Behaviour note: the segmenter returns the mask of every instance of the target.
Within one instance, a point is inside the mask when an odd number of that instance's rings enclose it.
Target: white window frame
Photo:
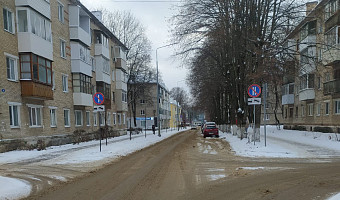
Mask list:
[[[42,112],[43,106],[39,105],[29,104],[27,104],[28,107],[31,112],[29,112],[29,127],[34,128],[39,128],[43,126],[43,110]],[[39,122],[38,117],[38,113],[40,116],[40,125],[38,124]],[[35,117],[36,124],[33,124],[33,120]],[[35,116],[31,115],[33,114],[32,110],[34,110]],[[38,111],[40,112],[37,112]]]
[[[316,116],[320,116],[321,114],[321,105],[319,102],[317,105],[316,112]]]
[[[55,82],[55,74],[53,70],[52,72],[52,90],[55,90],[55,85],[56,87]]]
[[[66,59],[67,58],[66,53],[66,41],[60,38],[60,54],[62,58]]]
[[[98,112],[99,114],[99,126],[105,126],[105,112]]]
[[[93,118],[94,126],[97,126],[98,124],[98,114],[97,113],[99,112],[93,112]]]
[[[90,113],[90,111],[86,111],[85,114],[86,122],[86,126],[91,126]]]
[[[55,107],[49,106],[50,112],[50,127],[57,127],[57,107]],[[54,112],[54,117],[53,114],[53,110]]]
[[[62,23],[64,23],[64,5],[60,2],[58,0],[58,20]]]
[[[123,123],[125,126],[126,122],[126,115],[127,114],[123,113]]]
[[[16,125],[10,124],[10,128],[20,128],[21,124],[20,110],[20,106],[22,105],[21,103],[13,102],[8,102],[9,108],[10,109],[9,112],[11,112],[10,116],[12,116],[12,119],[9,120],[13,122],[12,123],[14,122],[14,111],[13,106],[17,106],[17,111],[16,115],[17,113],[18,124]]]
[[[117,123],[117,119],[116,118],[117,114],[115,113],[113,113],[113,125],[116,125]]]
[[[301,105],[301,116],[304,117],[305,117],[305,106],[303,105]]]
[[[107,119],[106,122],[107,120],[107,125],[111,125],[111,114],[109,111],[107,114]]]
[[[76,110],[74,111],[75,117],[75,125],[76,127],[80,127],[83,126],[83,114],[82,110]],[[80,113],[80,124],[78,124],[78,117],[77,113]]]
[[[70,127],[70,109],[63,109],[63,111],[64,115],[63,113],[64,119],[64,126],[66,127]],[[67,120],[66,122],[65,119],[65,111],[67,111]],[[67,122],[67,125],[66,123]]]
[[[14,75],[13,79],[12,77],[9,78],[7,73],[7,80],[12,81],[13,81],[17,82],[18,80],[18,62],[19,58],[16,56],[9,54],[5,52],[4,54],[6,58],[6,69],[8,68],[8,64],[7,59],[11,60],[12,62],[13,60],[13,69],[9,68],[11,69],[11,73],[10,74],[14,73]]]
[[[340,99],[336,99],[335,101],[334,99],[334,115],[340,115]]]
[[[8,27],[5,27],[5,23],[4,26],[4,30],[7,32],[14,34],[15,32],[14,17],[14,13],[11,9],[4,7],[2,10],[3,13],[2,18],[4,15],[4,10],[6,10],[7,14],[6,12],[7,16],[7,23]],[[9,21],[8,16],[9,12],[11,16],[11,21]],[[12,30],[8,30],[10,29],[9,24],[11,25]],[[3,23],[4,21],[6,19],[3,19]]]
[[[64,93],[68,93],[68,75],[66,74],[62,74],[62,89]]]
[[[314,114],[314,104],[307,104],[308,110],[308,116],[313,116]]]

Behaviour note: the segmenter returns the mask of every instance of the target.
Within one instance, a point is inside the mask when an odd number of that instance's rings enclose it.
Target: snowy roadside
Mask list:
[[[34,151],[13,151],[4,153],[0,153],[0,165],[14,163],[31,162],[37,160],[44,165],[61,165],[76,166],[78,167],[91,165],[93,167],[97,167],[110,162],[118,158],[152,145],[180,132],[187,130],[188,129],[183,129],[178,132],[177,130],[169,131],[162,131],[162,137],[158,137],[156,132],[156,136],[149,131],[147,132],[145,138],[145,133],[132,136],[132,140],[129,140],[129,135],[122,136],[108,139],[108,145],[105,144],[105,140],[102,140],[102,152],[99,151],[99,141],[93,141],[77,144],[75,145],[71,144],[60,146],[54,146],[42,151],[32,150]],[[23,198],[28,196],[31,190],[31,186],[27,181],[23,180],[1,176],[0,172],[0,200],[7,200]]]
[[[248,157],[262,157],[285,158],[323,158],[338,157],[340,154],[340,142],[336,141],[334,133],[326,133],[302,131],[286,130],[279,130],[274,126],[266,126],[267,139],[265,147],[264,132],[264,128],[262,125],[261,130],[261,141],[255,143],[248,141],[248,138],[241,140],[229,133],[220,133],[221,137],[224,137],[230,144],[233,151],[235,151],[236,155]],[[247,131],[252,134],[252,128]]]

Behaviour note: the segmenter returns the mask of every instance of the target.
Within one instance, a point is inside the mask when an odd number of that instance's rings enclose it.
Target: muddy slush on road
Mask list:
[[[115,199],[148,200],[174,200],[195,199],[210,200],[226,199],[235,200],[242,199],[257,200],[276,199],[280,200],[295,199],[301,200],[320,199],[325,199],[332,194],[340,191],[340,163],[338,158],[316,161],[312,159],[262,158],[250,158],[236,156],[226,141],[222,138],[210,138],[204,139],[198,130],[189,130],[180,133],[151,146],[116,160],[99,168],[80,169],[64,167],[43,166],[29,164],[21,166],[23,168],[22,173],[42,174],[39,181],[31,182],[33,186],[33,191],[27,199],[50,199],[77,200],[96,199],[111,200]],[[58,174],[59,172],[70,179],[66,182],[61,181],[49,185],[48,174]]]

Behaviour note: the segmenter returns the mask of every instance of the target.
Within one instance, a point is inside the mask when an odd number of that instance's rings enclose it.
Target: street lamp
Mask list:
[[[159,49],[171,46],[177,43],[171,43],[173,44],[169,44],[156,48],[156,61],[157,77],[156,75],[157,79],[157,98],[156,96],[157,104],[157,122],[158,130],[158,134],[159,138],[161,136],[160,131],[160,120],[159,99],[159,77],[158,60],[158,49]]]

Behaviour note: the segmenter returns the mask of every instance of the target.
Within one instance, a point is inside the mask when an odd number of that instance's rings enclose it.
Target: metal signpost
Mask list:
[[[104,102],[104,95],[102,93],[98,92],[93,95],[93,100],[96,105],[102,105]],[[105,107],[103,106],[99,106],[95,108],[96,112],[99,112],[103,110],[105,111]],[[101,145],[102,135],[101,133],[100,140],[100,153],[101,151]],[[106,113],[105,114],[106,116]]]
[[[253,84],[248,87],[248,95],[253,98],[248,99],[248,105],[254,105],[254,121],[253,119],[254,124],[253,128],[254,146],[255,144],[255,113],[255,105],[257,105],[261,104],[261,98],[256,98],[260,96],[261,92],[261,88],[260,86],[256,84]]]

